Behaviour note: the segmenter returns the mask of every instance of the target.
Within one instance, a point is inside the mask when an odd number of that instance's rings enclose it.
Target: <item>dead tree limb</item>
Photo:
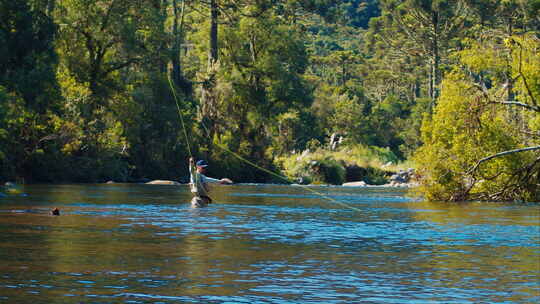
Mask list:
[[[514,101],[502,101],[500,102],[492,101],[489,103],[498,104],[509,105],[513,105],[526,108],[527,109],[538,112],[540,112],[540,107],[523,103]]]
[[[498,153],[484,158],[480,160],[476,163],[474,167],[467,171],[467,174],[470,174],[477,170],[477,169],[482,163],[490,160],[495,158],[511,154],[523,152],[536,150],[540,150],[540,145],[536,146],[518,149],[511,150]]]
[[[491,98],[487,89],[483,83],[475,83],[474,82],[473,87],[477,88],[487,100],[489,104],[497,104],[515,106],[522,107],[529,110],[537,112],[540,112],[540,107],[534,104],[531,105],[529,104],[516,101],[496,101]]]

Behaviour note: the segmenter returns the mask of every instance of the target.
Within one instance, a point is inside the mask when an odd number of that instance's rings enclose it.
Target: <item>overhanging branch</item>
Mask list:
[[[540,112],[540,107],[523,103],[514,101],[506,101],[496,102],[492,101],[491,103],[507,105],[513,105],[526,108],[527,109],[538,112]]]
[[[516,101],[495,101],[491,98],[487,89],[483,83],[478,83],[474,82],[473,87],[478,89],[487,100],[489,104],[497,104],[514,106],[523,107],[523,108],[537,112],[540,112],[540,107],[534,104],[529,104]]]
[[[114,63],[110,65],[108,69],[105,70],[103,74],[106,75],[107,75],[112,72],[123,68],[133,64],[136,63],[138,63],[142,61],[141,58],[130,58],[124,62]]]
[[[470,174],[477,170],[480,165],[484,162],[488,161],[495,158],[511,154],[523,152],[536,150],[540,150],[540,145],[536,146],[518,149],[501,152],[484,158],[480,160],[476,163],[474,167],[467,171],[467,174]]]

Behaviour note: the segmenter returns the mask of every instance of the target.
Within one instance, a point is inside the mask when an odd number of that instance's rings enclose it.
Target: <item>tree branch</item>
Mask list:
[[[87,49],[89,53],[90,58],[93,60],[95,57],[95,48],[92,36],[86,31],[82,30],[78,30],[85,38],[85,44]]]
[[[137,63],[141,61],[141,58],[131,58],[126,61],[109,65],[111,66],[103,72],[103,75],[107,75],[112,72],[116,70],[118,70],[128,66],[132,64]]]
[[[523,103],[514,101],[502,101],[498,102],[494,101],[489,102],[495,104],[512,105],[519,106],[533,111],[540,112],[540,107]]]
[[[529,96],[531,99],[534,106],[537,106],[537,102],[534,97],[529,85],[526,77],[522,70],[523,58],[522,60],[523,46],[519,43],[518,43],[520,47],[519,60],[519,71],[518,71],[520,75],[523,80],[524,84]]]
[[[480,84],[475,82],[473,85],[475,87],[480,91],[481,91],[484,96],[488,101],[489,104],[497,104],[508,105],[519,106],[536,112],[540,112],[540,107],[535,105],[530,105],[525,103],[514,101],[496,101],[492,100],[486,87],[484,83]]]
[[[107,10],[105,15],[102,19],[100,30],[102,32],[107,28],[108,24],[113,8],[115,4],[115,0],[113,0]]]
[[[540,145],[536,146],[518,149],[501,152],[484,158],[480,160],[476,163],[474,167],[467,171],[467,174],[470,174],[477,170],[480,165],[484,162],[488,161],[495,158],[511,154],[523,152],[536,150],[540,150]]]

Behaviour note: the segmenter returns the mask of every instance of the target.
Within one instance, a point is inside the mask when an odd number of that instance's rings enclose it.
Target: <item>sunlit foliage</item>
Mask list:
[[[485,159],[495,154],[539,145],[537,44],[540,5],[537,0],[477,1],[348,0],[344,1],[314,0],[151,0],[12,0],[0,0],[0,179],[45,182],[139,181],[156,178],[186,181],[188,156],[207,159],[211,164],[211,174],[231,177],[234,181],[276,181],[269,174],[259,171],[226,150],[269,170],[282,170],[290,176],[305,175],[314,182],[338,184],[343,181],[343,170],[353,165],[379,169],[366,179],[374,183],[385,183],[383,165],[397,166],[415,154],[424,178],[424,195],[438,199],[536,199],[537,151],[533,149]],[[293,162],[304,151],[317,151],[319,167]]]
[[[540,138],[538,122],[540,118],[540,109],[537,101],[540,96],[540,73],[537,67],[540,65],[540,42],[535,35],[511,36],[503,41],[498,40],[481,42],[471,41],[469,47],[458,54],[463,65],[447,76],[443,83],[442,95],[431,119],[427,120],[422,129],[422,138],[425,144],[416,154],[416,159],[424,175],[422,191],[427,198],[438,200],[490,199],[496,200],[513,199],[536,201],[540,199],[539,175],[540,169]],[[538,148],[487,159],[487,158],[507,151],[538,147]]]

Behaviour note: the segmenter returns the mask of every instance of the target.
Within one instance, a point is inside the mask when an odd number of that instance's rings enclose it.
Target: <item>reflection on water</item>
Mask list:
[[[540,207],[533,205],[514,205],[490,203],[442,204],[415,201],[405,198],[402,192],[383,188],[361,189],[322,187],[316,190],[363,211],[359,212],[335,204],[297,187],[242,185],[218,188],[215,197],[216,204],[204,209],[189,208],[190,195],[186,186],[130,185],[34,185],[24,187],[25,196],[0,196],[0,302],[13,303],[95,303],[127,302],[135,303],[330,303],[531,303],[540,301]],[[47,214],[54,207],[61,209],[61,216],[55,217]]]

